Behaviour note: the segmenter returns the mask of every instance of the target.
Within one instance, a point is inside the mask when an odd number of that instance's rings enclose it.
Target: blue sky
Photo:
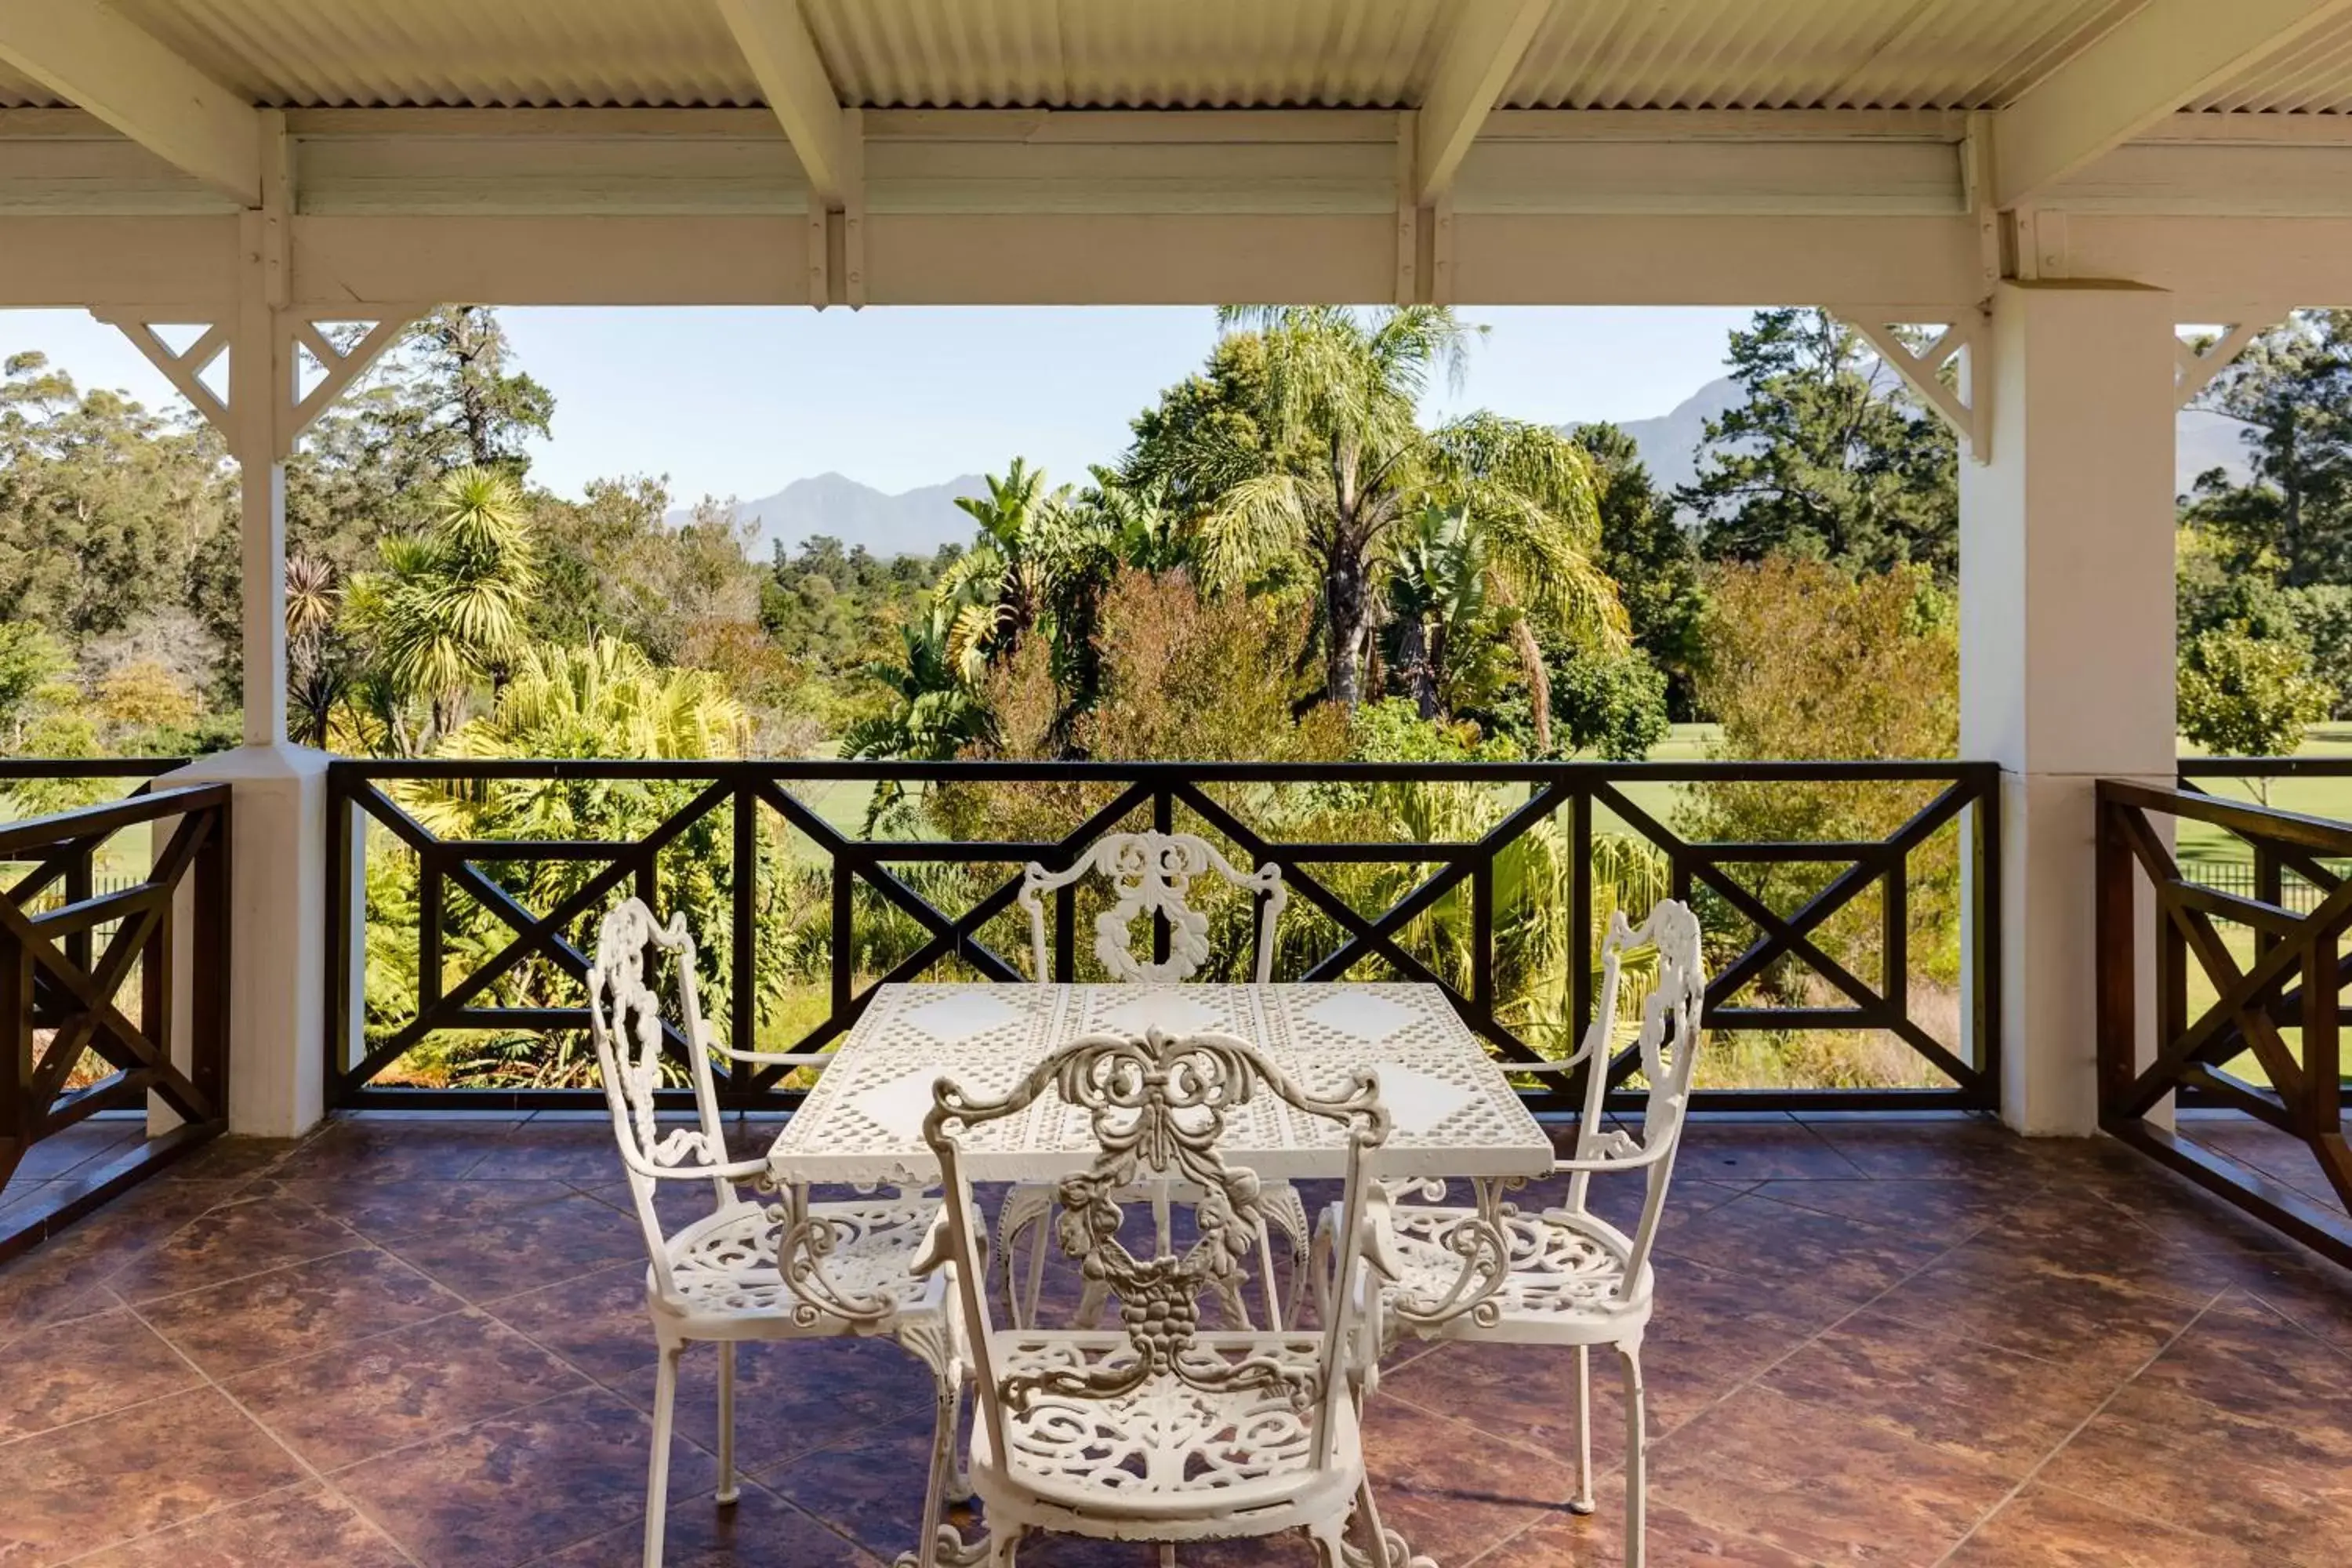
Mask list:
[[[1127,421],[1163,386],[1197,366],[1215,337],[1213,314],[1202,309],[869,309],[863,311],[780,309],[547,309],[502,311],[522,364],[557,395],[554,437],[534,453],[534,479],[568,495],[599,474],[666,474],[681,502],[706,493],[751,499],[828,469],[893,492],[1004,465],[1016,453],[1066,479],[1115,456],[1127,441]],[[1546,422],[1656,416],[1721,373],[1727,333],[1747,312],[1717,310],[1465,310],[1489,327],[1460,395],[1440,395],[1432,414],[1481,405]],[[17,311],[0,321],[0,353],[38,348],[83,384],[122,387],[151,405],[176,401],[176,393],[114,332],[76,311]]]

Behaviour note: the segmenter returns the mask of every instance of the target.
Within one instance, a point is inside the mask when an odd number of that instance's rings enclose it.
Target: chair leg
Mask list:
[[[1309,1250],[1307,1269],[1308,1292],[1317,1312],[1317,1327],[1328,1329],[1332,1321],[1331,1282],[1329,1277],[1334,1266],[1335,1243],[1329,1224],[1327,1220],[1316,1226]]]
[[[1578,1468],[1576,1491],[1567,1505],[1572,1513],[1585,1517],[1594,1512],[1591,1394],[1591,1347],[1586,1345],[1575,1346],[1575,1406]]]
[[[649,1466],[644,1552],[644,1568],[661,1568],[667,1507],[667,1489],[679,1361],[684,1348],[683,1343],[665,1343],[661,1347],[657,1373]]]
[[[1159,1568],[1177,1568],[1176,1545],[1172,1542],[1160,1542],[1159,1546]]]
[[[956,1467],[955,1453],[958,1445],[961,1392],[958,1381],[950,1377],[940,1377],[935,1382],[935,1432],[915,1563],[917,1568],[936,1568],[940,1527],[945,1523],[946,1499]]]
[[[735,1458],[735,1386],[737,1364],[737,1343],[726,1340],[719,1344],[719,1361],[718,1382],[718,1436],[719,1483],[714,1500],[720,1505],[735,1504],[740,1496]]]
[[[950,1437],[950,1456],[951,1466],[947,1483],[947,1497],[949,1501],[961,1504],[971,1501],[973,1489],[968,1461],[969,1447],[963,1436],[963,1420],[969,1392],[966,1385],[959,1376],[954,1395],[957,1422]],[[976,1405],[971,1412],[971,1419],[978,1420]]]
[[[1626,1415],[1626,1538],[1622,1568],[1644,1568],[1646,1543],[1646,1463],[1645,1394],[1639,1342],[1624,1342],[1618,1347],[1623,1364]]]

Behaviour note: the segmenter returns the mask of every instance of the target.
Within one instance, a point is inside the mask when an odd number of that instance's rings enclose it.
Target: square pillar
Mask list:
[[[2131,284],[2072,281],[2000,285],[1991,324],[1991,462],[1961,467],[1961,755],[1999,762],[2003,773],[2000,936],[2003,1118],[2027,1134],[2085,1134],[2096,1131],[2094,923],[2094,783],[2104,776],[2170,786],[2175,779],[2174,339],[2171,295]]]

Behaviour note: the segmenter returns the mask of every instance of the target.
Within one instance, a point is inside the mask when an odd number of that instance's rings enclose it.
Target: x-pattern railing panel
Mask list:
[[[2320,859],[2352,855],[2352,826],[2216,799],[2201,793],[2104,780],[2098,786],[2097,892],[2098,1024],[2102,1123],[2109,1131],[2285,1231],[2352,1265],[2352,1154],[2343,1123],[2342,992],[2352,973],[2345,935],[2352,927],[2352,881],[2333,874]],[[2199,1140],[2161,1112],[2179,1100],[2236,1110],[2302,1143],[2324,1182],[2325,1194],[2284,1184]],[[2225,830],[2252,851],[2261,896],[2251,899],[2202,885],[2176,858],[2158,825],[2186,820]],[[2282,869],[2294,869],[2325,891],[2307,913],[2286,907],[2279,895]],[[2189,983],[2193,973],[2208,983],[2213,999],[2191,1016]],[[2139,1008],[2145,991],[2154,1001],[2151,1037],[2143,1041]],[[2250,962],[2231,944],[2225,924],[2244,929]],[[2153,973],[2141,970],[2142,933],[2152,937]],[[2251,1057],[2263,1082],[2231,1069]]]
[[[0,1228],[0,1258],[226,1125],[228,788],[214,784],[146,790],[128,799],[0,826],[0,864],[30,865],[0,893],[0,1186],[36,1142],[100,1111],[145,1110],[152,1095],[182,1120],[179,1132],[145,1142],[75,1195],[35,1204]],[[131,879],[100,891],[97,862],[134,855],[124,835],[170,824],[170,835]],[[189,1038],[173,1037],[175,992],[187,984]],[[192,929],[178,940],[175,906],[184,889],[192,903]],[[106,1071],[80,1085],[71,1083],[78,1068],[93,1057]],[[184,944],[194,952],[185,973],[177,954]],[[138,1000],[124,1006],[136,971]]]
[[[1442,986],[1505,1062],[1546,1060],[1548,1054],[1500,1016],[1494,974],[1497,863],[1543,824],[1565,824],[1570,931],[1591,933],[1593,821],[1605,815],[1665,858],[1676,888],[1700,887],[1755,935],[1725,960],[1709,996],[1709,1025],[1724,1030],[1871,1029],[1889,1032],[1952,1081],[1940,1103],[1990,1106],[1998,1083],[1988,933],[1976,935],[1979,1036],[1965,1060],[1908,1013],[1906,871],[1915,850],[1965,813],[1971,815],[1979,898],[1965,918],[1988,922],[1997,828],[1995,772],[1983,764],[1510,764],[835,763],[779,762],[682,764],[338,763],[331,790],[342,841],[373,821],[418,858],[418,1009],[354,1050],[348,961],[338,968],[330,1032],[338,1099],[364,1103],[371,1080],[436,1031],[584,1027],[580,1006],[483,1005],[486,993],[538,964],[576,980],[587,965],[570,932],[626,887],[660,898],[660,856],[698,823],[728,806],[724,925],[737,954],[728,985],[730,1043],[754,1049],[760,997],[750,953],[770,912],[760,890],[761,848],[772,833],[787,834],[824,868],[832,960],[824,1016],[788,1048],[820,1049],[856,1021],[877,984],[956,972],[1003,983],[1031,978],[987,934],[1013,908],[1026,861],[1066,867],[1095,838],[1123,825],[1203,830],[1248,860],[1280,864],[1294,901],[1329,939],[1313,952],[1288,948],[1297,978],[1329,981],[1374,972]],[[559,843],[436,838],[392,792],[458,782],[516,778],[660,780],[698,793],[638,839]],[[1885,840],[1713,843],[1683,837],[1626,792],[1631,784],[1766,781],[1865,781],[1931,794],[1927,803]],[[844,780],[1053,789],[1071,826],[1048,838],[979,841],[872,839],[830,823],[789,786]],[[1473,837],[1429,842],[1393,838],[1296,841],[1258,825],[1248,803],[1285,785],[1409,786],[1428,782],[1523,791]],[[1874,888],[1881,890],[1885,943],[1877,984],[1854,973],[1822,944],[1826,925]],[[467,898],[510,936],[492,955],[444,986],[450,952],[439,906],[444,896]],[[1730,869],[1747,862],[1843,867],[1792,911],[1779,911]],[[492,868],[560,859],[597,868],[543,911],[533,910]],[[1790,965],[1811,973],[1841,1000],[1835,1006],[1733,1005],[1763,976]],[[1416,930],[1443,908],[1465,912],[1472,961],[1441,969],[1416,947]],[[862,913],[908,921],[914,940],[872,973],[856,969]],[[1061,889],[1052,901],[1053,978],[1076,978],[1076,889]],[[738,1104],[789,1102],[785,1069],[768,1067],[733,1075],[721,1091]],[[1333,875],[1348,868],[1404,879],[1381,909],[1358,909]],[[1580,1036],[1592,1010],[1588,964],[1563,977],[1572,1038]],[[950,912],[920,869],[963,867],[961,912]],[[354,920],[350,857],[335,854],[331,901],[338,920]],[[1629,1055],[1612,1063],[1612,1082],[1638,1070]],[[349,952],[348,926],[331,951]]]

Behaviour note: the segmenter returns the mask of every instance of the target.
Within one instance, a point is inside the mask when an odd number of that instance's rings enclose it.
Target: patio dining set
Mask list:
[[[1618,914],[1605,941],[1594,1025],[1554,1074],[1591,1062],[1572,1157],[1565,1159],[1441,989],[1423,984],[1272,984],[1273,933],[1286,894],[1276,866],[1242,872],[1197,836],[1143,832],[1102,837],[1066,870],[1029,866],[1022,890],[1038,976],[1048,975],[1044,896],[1089,876],[1109,884],[1094,948],[1109,984],[884,984],[835,1050],[785,1056],[731,1050],[706,1026],[697,993],[693,933],[632,898],[604,920],[590,980],[593,1030],[617,1142],[651,1258],[646,1299],[660,1352],[643,1561],[659,1568],[680,1356],[691,1342],[719,1343],[719,1507],[736,1499],[734,1343],[745,1340],[892,1337],[930,1369],[937,1416],[926,1491],[900,1565],[1014,1564],[1024,1539],[1041,1532],[1155,1544],[1164,1565],[1186,1544],[1304,1534],[1320,1568],[1434,1568],[1381,1521],[1360,1429],[1383,1360],[1409,1336],[1555,1346],[1572,1353],[1574,1511],[1593,1510],[1591,1350],[1614,1348],[1625,1378],[1625,1563],[1645,1561],[1642,1336],[1654,1305],[1650,1257],[1688,1098],[1704,986],[1697,921],[1683,904],[1661,901],[1637,927]],[[817,1075],[805,1100],[762,1156],[730,1153],[714,1086],[713,1057]],[[1214,876],[1257,901],[1254,982],[1189,984],[1208,959],[1207,920],[1187,895]],[[1601,1114],[1617,1018],[1637,985],[1643,1115],[1620,1125]],[[1588,1203],[1594,1175],[1640,1176],[1638,1220],[1620,1229]],[[697,1110],[690,1123],[657,1115],[657,1095],[684,1057]],[[698,1182],[711,1194],[710,1212],[677,1229],[662,1187]],[[1129,938],[1139,921],[1166,931],[1161,957],[1139,958]]]

